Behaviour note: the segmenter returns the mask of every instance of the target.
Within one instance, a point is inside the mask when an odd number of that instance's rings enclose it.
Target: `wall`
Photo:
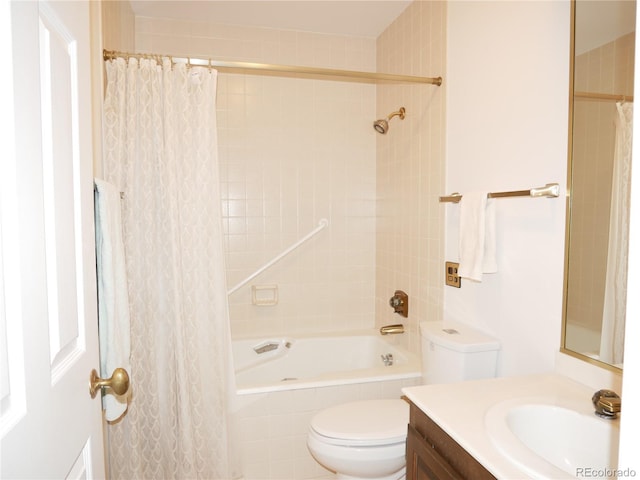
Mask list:
[[[217,107],[228,285],[232,287],[316,227],[320,219],[327,218],[330,226],[229,298],[233,337],[289,334],[374,327],[375,237],[375,133],[371,125],[375,117],[375,85],[350,82],[222,73],[219,78]],[[207,58],[375,71],[375,39],[258,28],[248,28],[138,17],[136,25],[136,50]],[[277,285],[279,300],[276,306],[255,306],[251,299],[251,285]]]
[[[449,84],[444,72],[446,55],[445,28],[447,6],[445,2],[414,2],[377,39],[377,67],[379,71],[431,77],[445,76],[443,86],[382,84],[377,87],[377,118],[384,118],[402,106],[406,107],[406,117],[403,121],[396,117],[390,121],[390,128],[387,135],[377,135],[377,179],[376,324],[404,323],[408,334],[401,337],[413,351],[420,351],[419,322],[426,320],[440,320],[442,316],[444,241],[444,210],[438,203],[438,196],[443,192],[445,155],[444,135],[445,125],[445,97]],[[409,295],[409,315],[406,319],[394,313],[387,302],[396,290],[403,290]]]
[[[446,142],[447,157],[446,192],[521,190],[556,181],[562,187],[559,199],[510,198],[496,200],[498,273],[485,275],[481,283],[463,280],[461,289],[446,287],[444,297],[444,316],[470,324],[495,335],[502,343],[498,373],[505,376],[553,370],[555,357],[560,345],[562,310],[567,152],[569,72],[570,2],[516,2],[457,1],[448,3],[447,24],[447,107]],[[446,256],[448,260],[458,261],[458,205],[449,204],[440,206],[446,211]]]
[[[107,1],[101,1],[102,27],[102,40],[104,49],[127,52],[133,52],[135,49],[135,18],[129,2],[127,1],[115,1],[111,0]]]
[[[135,52],[135,17],[128,1],[103,1],[97,2],[90,2],[91,16],[92,51],[97,53],[92,60],[92,95],[93,115],[94,175],[101,178],[103,174],[102,157],[102,106],[106,84],[106,72],[102,58],[102,49],[126,52]]]

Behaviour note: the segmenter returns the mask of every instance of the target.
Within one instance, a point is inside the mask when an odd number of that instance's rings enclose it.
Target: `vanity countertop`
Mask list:
[[[501,402],[519,397],[527,397],[533,400],[542,399],[546,402],[564,403],[568,400],[579,405],[581,410],[594,412],[590,397],[595,393],[592,389],[569,378],[558,374],[542,374],[478,380],[448,384],[426,385],[407,387],[402,390],[405,395],[498,479],[521,479],[529,477],[500,453],[493,443],[485,426],[485,413],[493,406]],[[575,478],[567,474],[567,478]]]

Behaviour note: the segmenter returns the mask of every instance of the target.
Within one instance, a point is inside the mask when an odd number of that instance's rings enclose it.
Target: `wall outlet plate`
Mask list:
[[[445,262],[445,284],[452,287],[461,288],[461,279],[458,274],[459,263],[451,262]]]

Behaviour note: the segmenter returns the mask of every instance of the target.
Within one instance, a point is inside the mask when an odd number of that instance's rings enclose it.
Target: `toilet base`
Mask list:
[[[336,473],[336,480],[406,480],[406,467],[403,467],[402,469],[390,475],[382,477],[358,477]]]

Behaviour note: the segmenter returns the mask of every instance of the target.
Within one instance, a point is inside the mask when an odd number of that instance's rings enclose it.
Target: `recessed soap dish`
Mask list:
[[[272,306],[278,304],[278,285],[252,285],[251,289],[252,291],[252,304],[258,306]]]

